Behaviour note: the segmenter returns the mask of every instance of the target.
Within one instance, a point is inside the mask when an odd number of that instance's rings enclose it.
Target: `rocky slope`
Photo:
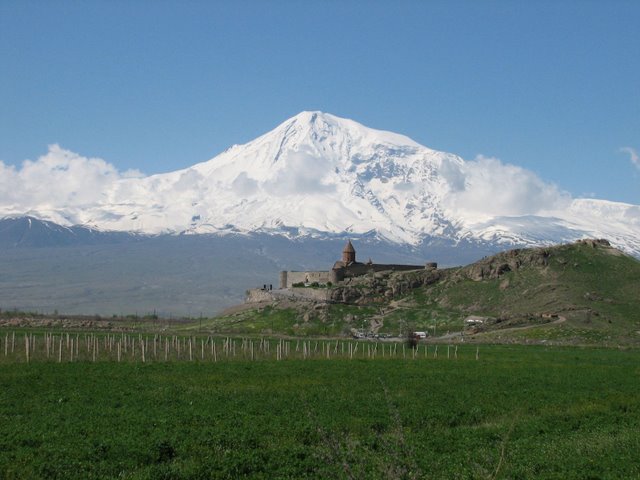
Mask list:
[[[214,328],[224,329],[230,317],[234,318],[237,329],[277,314],[288,318],[289,324],[279,318],[287,333],[307,333],[348,334],[360,330],[400,335],[412,330],[424,330],[443,340],[459,341],[464,334],[493,341],[524,341],[568,343],[640,344],[640,298],[637,294],[640,283],[640,262],[612,247],[607,240],[585,240],[562,246],[510,250],[481,260],[465,267],[431,271],[423,270],[408,272],[381,272],[353,279],[349,283],[333,287],[328,292],[330,303],[290,299],[278,300],[213,321]],[[466,320],[471,318],[479,321],[472,323]]]

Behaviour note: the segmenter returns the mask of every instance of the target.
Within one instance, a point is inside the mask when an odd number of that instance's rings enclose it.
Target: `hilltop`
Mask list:
[[[640,299],[637,292],[640,281],[640,261],[612,247],[607,240],[583,240],[571,244],[506,251],[463,267],[438,270],[420,270],[408,272],[380,272],[353,279],[344,284],[328,287],[329,303],[298,298],[277,298],[256,304],[248,304],[228,311],[212,321],[209,326],[218,331],[297,334],[346,335],[359,331],[371,334],[400,336],[416,330],[429,332],[432,340],[460,341],[465,340],[508,342],[550,342],[568,344],[640,344]]]

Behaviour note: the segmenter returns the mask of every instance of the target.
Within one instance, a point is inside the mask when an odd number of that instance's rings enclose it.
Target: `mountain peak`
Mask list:
[[[326,120],[332,118],[337,118],[330,114],[327,114],[318,110],[313,111],[303,111],[292,117],[289,120],[297,121],[301,123],[309,124],[313,124],[318,119],[322,120]]]
[[[92,225],[99,228],[150,233],[173,232],[205,233],[256,232],[298,236],[375,236],[400,243],[416,245],[433,238],[456,242],[473,241],[495,244],[539,245],[591,236],[606,237],[626,251],[640,252],[640,206],[567,198],[533,174],[493,159],[467,162],[455,155],[429,149],[402,135],[367,127],[355,121],[319,111],[303,111],[285,121],[269,132],[243,145],[236,145],[210,160],[182,170],[140,178],[120,178],[100,183],[100,191],[86,193],[79,202],[73,196],[62,202],[48,202],[4,207],[3,214],[32,212],[40,218],[61,219],[65,225]]]
[[[426,148],[406,136],[383,130],[374,129],[363,125],[353,120],[320,111],[303,111],[284,122],[266,135],[277,134],[284,131],[290,133],[295,132],[298,140],[317,142],[324,142],[328,141],[346,139],[351,143],[361,145],[377,145],[381,144],[417,148]]]

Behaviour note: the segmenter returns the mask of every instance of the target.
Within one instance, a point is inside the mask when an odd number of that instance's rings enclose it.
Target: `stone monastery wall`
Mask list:
[[[327,271],[304,271],[300,272],[294,271],[289,271],[287,272],[282,272],[281,277],[280,288],[292,288],[293,284],[300,283],[312,283],[317,282],[320,284],[325,284],[331,280],[331,272]]]
[[[282,271],[280,274],[280,289],[288,289],[292,288],[294,284],[311,284],[316,282],[320,284],[326,284],[330,282],[335,284],[348,278],[361,276],[370,273],[385,271],[402,271],[426,269],[433,269],[437,268],[437,263],[428,263],[424,265],[380,264],[376,264],[371,262],[363,263],[356,261],[356,253],[350,240],[342,251],[342,260],[336,262],[331,270],[327,271]]]

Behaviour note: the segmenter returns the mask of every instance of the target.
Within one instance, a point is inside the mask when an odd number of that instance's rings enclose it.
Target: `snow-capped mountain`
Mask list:
[[[455,155],[429,149],[402,135],[368,128],[353,121],[320,112],[302,112],[264,135],[244,145],[236,145],[210,160],[179,171],[145,177],[120,178],[108,184],[94,197],[58,205],[47,202],[32,205],[27,211],[18,211],[15,205],[0,207],[0,214],[9,215],[27,214],[64,225],[87,225],[98,229],[150,233],[204,233],[253,232],[318,237],[342,234],[376,236],[387,241],[416,245],[426,240],[441,239],[511,245],[529,245],[554,243],[586,237],[602,237],[629,252],[640,256],[640,206],[590,199],[575,199],[526,170],[483,157],[469,162]]]

